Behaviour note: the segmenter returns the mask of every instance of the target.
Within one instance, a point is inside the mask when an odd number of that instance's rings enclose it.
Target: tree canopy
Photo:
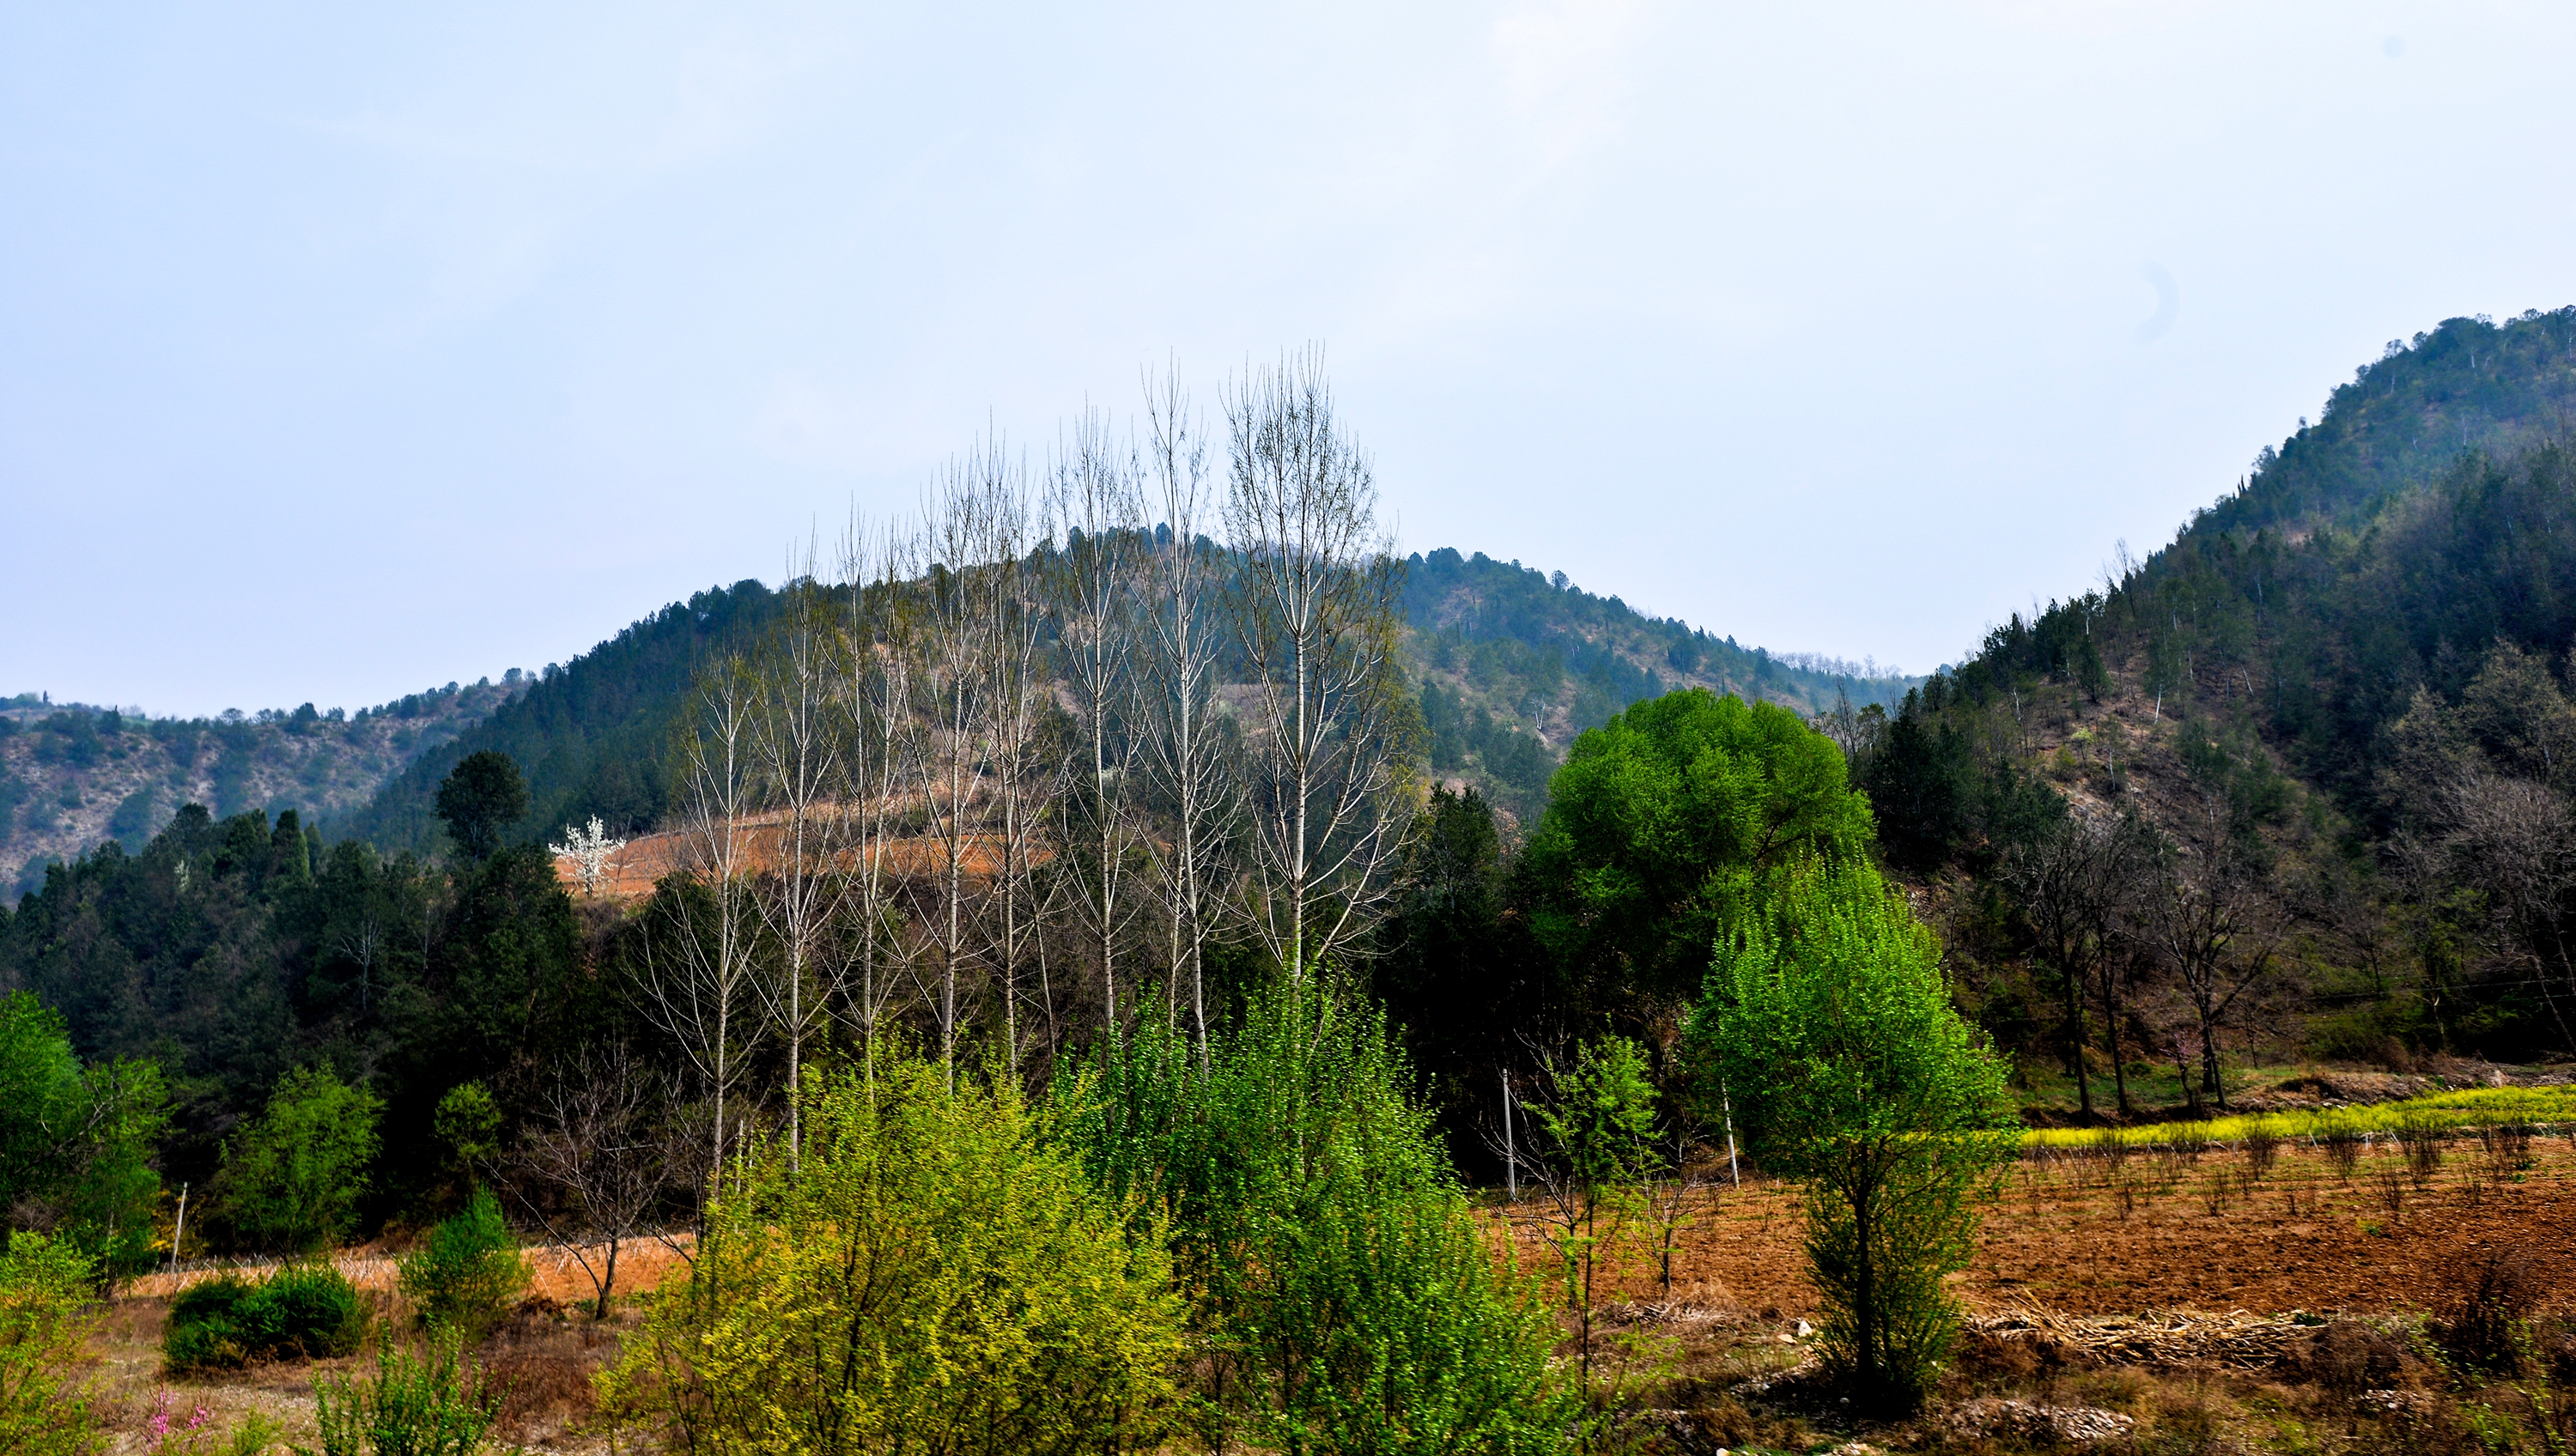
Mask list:
[[[1866,854],[1874,832],[1868,800],[1848,785],[1843,752],[1789,709],[1688,688],[1632,707],[1580,738],[1552,783],[1550,804],[1522,860],[1537,938],[1559,961],[1560,974],[1580,978],[1608,997],[1638,994],[1685,1000],[1699,981],[1710,946],[1754,903],[1777,871],[1808,858],[1847,859]]]

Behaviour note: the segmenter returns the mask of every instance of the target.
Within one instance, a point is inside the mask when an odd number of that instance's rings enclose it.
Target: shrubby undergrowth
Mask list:
[[[726,1170],[692,1271],[653,1296],[644,1327],[603,1382],[603,1405],[688,1452],[1001,1451],[1032,1452],[1133,1449],[1159,1440],[1176,1410],[1184,1322],[1161,1224],[1144,1205],[1107,1194],[1050,1131],[1049,1120],[1009,1086],[962,1075],[952,1090],[937,1064],[902,1059],[866,1078],[838,1074],[808,1092],[801,1157],[779,1142],[763,1143]]]
[[[1551,1372],[1548,1355],[1559,1334],[1533,1287],[1485,1240],[1423,1110],[1405,1096],[1406,1071],[1378,1012],[1310,981],[1255,996],[1241,1031],[1202,1050],[1148,1023],[1059,1094],[1086,1165],[1111,1191],[1168,1213],[1172,1246],[1200,1358],[1192,1365],[1190,1417],[1200,1436],[1284,1450],[1525,1452],[1560,1447],[1580,1416],[1581,1394]]]
[[[937,1062],[881,1058],[872,1076],[842,1071],[808,1091],[801,1152],[766,1141],[726,1169],[693,1270],[653,1296],[643,1330],[601,1385],[606,1409],[685,1451],[1145,1450],[1174,1437],[1296,1451],[1542,1451],[1562,1448],[1583,1418],[1581,1390],[1550,1368],[1558,1331],[1534,1288],[1489,1241],[1414,1102],[1379,1015],[1309,983],[1255,998],[1241,1033],[1200,1046],[1149,1023],[1030,1103],[1006,1079],[948,1074]]]
[[[251,1361],[296,1356],[309,1358],[347,1355],[359,1348],[371,1321],[371,1306],[335,1267],[319,1262],[286,1266],[264,1280],[252,1281],[230,1273],[192,1285],[172,1301],[164,1343],[165,1360],[174,1371],[237,1367]]]
[[[478,1187],[464,1210],[438,1224],[422,1247],[399,1262],[398,1284],[404,1294],[412,1300],[423,1323],[452,1329],[463,1339],[478,1340],[500,1321],[530,1281],[527,1264],[492,1192]]]

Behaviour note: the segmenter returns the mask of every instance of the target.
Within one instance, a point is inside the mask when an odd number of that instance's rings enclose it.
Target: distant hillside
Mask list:
[[[649,830],[663,818],[670,796],[668,753],[674,723],[694,674],[714,649],[752,637],[764,626],[781,598],[757,580],[747,580],[670,604],[560,667],[549,665],[527,690],[468,732],[415,760],[385,784],[365,808],[337,822],[334,835],[368,839],[385,851],[432,852],[442,843],[433,805],[437,784],[464,755],[492,748],[507,753],[520,764],[531,791],[531,812],[521,824],[521,838],[535,842],[596,814],[613,834]]]
[[[2561,446],[2576,405],[2576,306],[2495,326],[2481,319],[2451,319],[2334,390],[2323,416],[2259,458],[2251,478],[2196,517],[2109,593],[2087,592],[1995,629],[1945,686],[1974,706],[2005,700],[2023,683],[2104,683],[2103,672],[2126,676],[2163,714],[2216,711],[2251,715],[2275,749],[2352,811],[2376,818],[2369,790],[2385,756],[2382,733],[2421,688],[2455,698],[2498,640],[2557,660],[2576,634],[2576,507]]]
[[[2576,390],[2576,307],[2512,320],[2453,319],[2366,367],[2244,481],[2117,580],[1996,627],[1965,662],[1929,680],[1854,754],[1891,861],[1928,883],[1963,876],[1953,950],[1988,960],[1987,985],[2008,988],[2023,934],[1991,893],[2015,853],[2045,839],[2061,798],[2081,820],[2132,812],[2179,841],[2215,812],[2255,851],[2257,902],[2283,918],[2281,961],[2259,973],[2273,1009],[2241,1035],[2293,1038],[2311,1026],[2310,1051],[2477,1047],[2499,1056],[2568,1047],[2576,973],[2576,706],[2576,455],[2568,442]],[[2139,935],[2138,966],[2172,959]]]
[[[2391,340],[2380,360],[2358,367],[2353,381],[2333,389],[2315,423],[2304,420],[2278,450],[2266,446],[2239,488],[2196,516],[2182,534],[2232,534],[2273,526],[2295,536],[2322,524],[2353,526],[2386,506],[2388,496],[2431,481],[2467,451],[2501,455],[2576,430],[2576,305],[2545,314],[2534,309],[2500,326],[2485,316],[2452,318],[2408,341]]]
[[[1855,708],[1874,703],[1893,709],[1913,682],[1873,663],[1847,664],[1806,654],[1777,656],[1672,620],[1647,619],[1615,596],[1596,597],[1555,574],[1445,549],[1409,559],[1404,602],[1411,679],[1420,685],[1433,772],[1471,785],[1524,821],[1543,805],[1547,780],[1573,738],[1635,702],[1681,687],[1699,686],[1818,713],[1846,698]]]
[[[306,821],[334,825],[348,812],[364,808],[401,765],[454,739],[522,690],[525,680],[515,669],[502,681],[436,688],[351,715],[312,706],[193,720],[164,719],[78,704],[55,705],[32,693],[0,701],[0,899],[11,901],[42,881],[43,866],[114,838],[137,848],[183,804],[196,801],[225,816],[251,809],[294,810]]]

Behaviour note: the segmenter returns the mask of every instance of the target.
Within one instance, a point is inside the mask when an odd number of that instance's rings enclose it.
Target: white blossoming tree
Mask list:
[[[606,874],[608,864],[626,844],[627,840],[606,838],[602,820],[594,815],[585,827],[567,826],[567,844],[548,844],[549,851],[556,856],[575,859],[584,894],[595,895]]]

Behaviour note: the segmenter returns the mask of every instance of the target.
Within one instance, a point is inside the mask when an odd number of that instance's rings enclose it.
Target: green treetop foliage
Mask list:
[[[251,1246],[272,1251],[301,1252],[330,1246],[352,1229],[378,1145],[377,1120],[382,1104],[372,1093],[343,1083],[328,1067],[315,1065],[295,1069],[282,1078],[262,1115],[226,1142],[224,1165],[215,1189],[220,1216]]]
[[[1521,863],[1535,934],[1567,974],[1610,1001],[1639,996],[1669,1003],[1687,998],[1700,980],[1709,947],[1759,901],[1770,878],[1786,866],[1817,856],[1840,859],[1864,856],[1874,832],[1868,800],[1848,786],[1843,752],[1789,709],[1689,688],[1636,706],[1580,738],[1551,785],[1551,801]]]
[[[1976,1202],[1993,1191],[1999,1169],[2016,1148],[2008,1066],[1952,1007],[1936,941],[1865,861],[1800,866],[1765,910],[1724,939],[1686,1033],[1686,1053],[1711,1104],[1723,1088],[1750,1155],[1763,1167],[1806,1184],[1807,1263],[1826,1310],[1822,1339],[1829,1358],[1873,1397],[1909,1402],[1928,1389],[1958,1330],[1959,1312],[1942,1281],[1973,1255]]]
[[[526,815],[530,801],[526,784],[515,761],[507,754],[493,749],[467,754],[439,785],[435,805],[453,843],[472,862],[487,859],[499,849],[507,830]]]
[[[81,1066],[59,1016],[23,989],[0,999],[0,1208],[7,1209],[12,1225],[50,1232],[66,1247],[94,1260],[110,1277],[147,1267],[153,1258],[153,1215],[162,1185],[151,1161],[168,1120],[167,1095],[159,1065],[151,1060],[116,1060]]]

